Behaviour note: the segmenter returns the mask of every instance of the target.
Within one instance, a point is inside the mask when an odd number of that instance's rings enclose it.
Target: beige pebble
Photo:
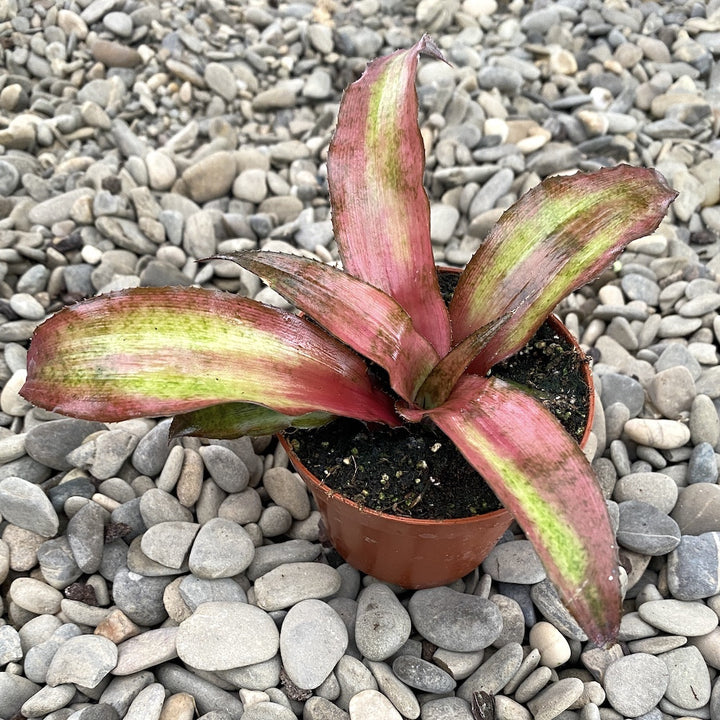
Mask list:
[[[115,609],[110,612],[95,628],[94,634],[103,636],[118,644],[129,638],[139,634],[141,632],[141,628],[130,620],[121,610]]]
[[[661,449],[676,449],[686,444],[690,438],[690,431],[686,424],[673,420],[632,418],[624,425],[624,432],[628,438],[639,444]]]
[[[550,622],[542,621],[534,625],[530,631],[529,636],[530,646],[539,650],[541,654],[541,664],[550,668],[556,668],[569,660],[571,655],[571,650],[568,642],[564,636]]]
[[[60,610],[63,594],[45,583],[30,577],[21,577],[14,579],[10,586],[9,596],[18,607],[38,615],[43,614],[55,614]]]
[[[181,692],[170,696],[165,701],[160,716],[159,720],[193,720],[195,713],[195,700],[189,693]]]
[[[196,503],[201,493],[203,482],[204,467],[202,459],[199,453],[187,447],[184,451],[184,460],[180,476],[177,482],[176,490],[176,494],[179,501],[184,507],[190,507]]]
[[[29,571],[38,564],[37,555],[38,548],[48,539],[29,530],[8,523],[5,529],[2,536],[9,550],[9,565],[11,569],[17,572],[22,572]]]

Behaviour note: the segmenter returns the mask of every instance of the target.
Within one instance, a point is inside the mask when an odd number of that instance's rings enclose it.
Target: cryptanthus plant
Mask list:
[[[219,438],[276,432],[292,426],[313,427],[341,416],[393,426],[429,419],[438,425],[513,514],[536,549],[566,605],[590,638],[601,645],[617,637],[621,600],[614,536],[597,479],[583,452],[545,407],[527,392],[488,373],[492,366],[521,349],[561,299],[599,274],[631,240],[655,231],[675,194],[655,171],[625,166],[545,180],[506,211],[462,273],[449,306],[441,298],[431,244],[429,202],[423,186],[425,155],[419,128],[415,76],[420,52],[442,59],[431,39],[423,37],[415,46],[375,60],[344,94],[328,156],[328,178],[333,224],[343,270],[299,256],[258,251],[226,256],[260,277],[304,313],[300,315],[229,294],[199,288],[139,288],[96,297],[60,311],[37,329],[29,351],[27,381],[20,394],[36,405],[68,415],[108,422],[143,416],[175,415],[173,432]],[[389,389],[368,372],[370,361],[387,370]]]

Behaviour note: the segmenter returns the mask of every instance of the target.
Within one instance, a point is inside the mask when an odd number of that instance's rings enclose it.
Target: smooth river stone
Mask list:
[[[180,624],[176,642],[178,657],[192,667],[200,670],[219,671],[258,663],[271,659],[279,650],[279,633],[273,619],[260,608],[244,603],[208,602],[199,606],[192,616]]]
[[[472,652],[484,649],[493,643],[502,630],[502,616],[496,604],[485,598],[458,592],[447,587],[438,587],[415,592],[410,600],[408,608],[416,630],[425,638],[439,647],[456,652]]]
[[[285,563],[268,572],[257,579],[254,587],[258,606],[268,612],[287,608],[305,599],[320,599],[331,596],[339,590],[341,585],[341,576],[335,568],[318,563],[306,562]]]
[[[398,600],[395,594],[388,586],[381,583],[373,583],[362,591],[359,596],[355,624],[355,640],[358,648],[363,656],[372,661],[382,661],[396,653],[409,638],[411,631],[411,621],[409,613]]]
[[[664,420],[633,418],[626,422],[624,431],[628,438],[639,444],[660,449],[676,449],[686,444],[690,438],[690,429],[685,425],[675,420]]]
[[[622,657],[610,663],[605,672],[604,685],[608,702],[617,712],[626,717],[635,717],[650,712],[662,698],[668,685],[669,677],[666,664],[655,656],[643,653],[639,653]]]

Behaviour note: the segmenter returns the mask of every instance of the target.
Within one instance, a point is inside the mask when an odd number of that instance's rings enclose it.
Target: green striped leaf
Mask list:
[[[408,312],[417,331],[429,341],[440,356],[450,348],[450,327],[446,308],[440,294],[430,238],[429,202],[423,186],[425,160],[423,144],[418,125],[418,108],[415,79],[419,53],[424,52],[442,60],[440,52],[426,35],[414,46],[373,61],[359,80],[348,87],[341,103],[336,130],[328,152],[328,175],[334,230],[344,270],[388,293]]]
[[[21,395],[36,405],[68,415],[109,422],[134,417],[175,414],[229,402],[259,403],[291,416],[320,411],[397,425],[398,421],[389,398],[371,385],[365,362],[350,349],[307,320],[245,298],[194,288],[139,288],[94,298],[62,310],[37,328],[28,356],[28,376]]]
[[[629,242],[653,232],[658,226],[676,194],[657,171],[622,165],[593,173],[549,178],[528,192],[505,213],[475,254],[460,277],[450,308],[454,339],[457,343],[497,317],[513,311],[513,317],[499,329],[472,366],[472,372],[482,375],[493,365],[521,349],[562,298],[591,280],[607,267]]]
[[[605,502],[595,475],[583,453],[548,410],[528,395],[497,378],[467,375],[462,377],[446,404],[426,413],[449,437],[490,486],[506,508],[511,511],[535,548],[566,606],[590,638],[601,646],[615,640],[619,626],[621,604],[617,550]],[[423,412],[400,412],[415,419]]]

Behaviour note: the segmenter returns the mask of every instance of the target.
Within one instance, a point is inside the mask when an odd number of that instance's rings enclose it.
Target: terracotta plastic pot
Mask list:
[[[325,485],[307,469],[284,437],[280,435],[280,440],[296,470],[300,474],[313,496],[322,516],[328,538],[341,556],[354,567],[381,580],[411,589],[417,589],[445,585],[466,575],[481,563],[513,521],[512,515],[504,508],[490,513],[459,519],[432,520],[401,517],[375,511],[361,506]],[[587,425],[580,445],[586,442],[590,432],[594,411],[594,389],[591,369],[587,363],[584,367],[585,379],[590,389]],[[577,346],[576,341],[560,321],[552,315],[548,321],[557,333],[566,337]]]

